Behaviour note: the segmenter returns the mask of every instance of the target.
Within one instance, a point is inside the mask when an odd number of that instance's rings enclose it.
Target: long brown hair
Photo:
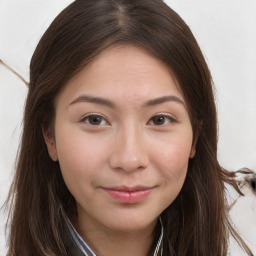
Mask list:
[[[162,213],[162,221],[165,228],[164,237],[164,256],[174,255],[181,256],[187,255],[191,256],[202,255],[223,256],[227,254],[229,232],[237,238],[249,254],[250,252],[229,223],[225,194],[224,181],[238,188],[233,180],[234,174],[226,171],[219,166],[217,159],[217,120],[211,75],[200,49],[189,28],[179,16],[161,0],[77,0],[64,10],[52,23],[41,39],[33,55],[30,66],[30,81],[24,116],[24,126],[16,173],[10,193],[9,199],[11,211],[10,221],[11,225],[8,256],[16,256],[41,255],[54,256],[67,255],[62,235],[63,221],[63,214],[71,215],[75,210],[75,201],[65,185],[61,175],[59,164],[50,159],[42,134],[42,127],[49,127],[54,121],[55,111],[53,101],[70,79],[91,61],[102,51],[111,45],[120,44],[133,44],[144,48],[163,61],[171,70],[178,82],[187,103],[195,138],[198,137],[195,157],[190,160],[186,180],[180,193],[173,203]]]

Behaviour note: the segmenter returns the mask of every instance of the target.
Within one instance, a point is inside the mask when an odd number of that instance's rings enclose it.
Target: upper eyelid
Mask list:
[[[79,120],[79,122],[81,122],[85,120],[85,119],[90,117],[91,116],[98,116],[105,120],[107,124],[109,124],[111,123],[107,120],[109,119],[104,116],[105,115],[100,114],[96,113],[98,114],[94,113],[90,113],[90,114],[83,115]]]
[[[152,115],[148,121],[147,123],[155,117],[158,116],[163,116],[167,118],[171,119],[176,122],[179,122],[177,118],[173,115],[168,113],[157,113],[153,115]],[[107,117],[104,115],[100,113],[90,113],[83,115],[80,119],[79,117],[79,121],[82,121],[87,118],[91,116],[98,116],[106,120],[107,123],[110,123]]]
[[[84,115],[80,118],[78,119],[81,120],[82,120],[91,116],[98,116],[103,118],[104,119],[108,120],[107,117],[106,118],[103,114],[95,113],[89,113]]]
[[[168,118],[173,119],[176,121],[178,121],[177,117],[174,116],[174,115],[166,113],[156,113],[158,114],[154,114],[150,119],[150,120],[155,117],[158,116],[163,116]]]
[[[165,127],[167,124],[160,125],[152,124],[151,123],[154,117],[162,116],[170,120],[169,121],[168,123],[171,124],[176,124],[180,122],[177,119],[177,118],[170,114],[165,114],[161,113],[163,114],[156,114],[154,115],[148,120],[147,125],[152,125],[158,127]]]

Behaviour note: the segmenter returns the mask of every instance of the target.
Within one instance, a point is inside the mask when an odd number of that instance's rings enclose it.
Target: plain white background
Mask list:
[[[199,43],[211,70],[216,89],[216,100],[218,108],[219,122],[219,160],[222,166],[230,170],[236,170],[245,166],[256,170],[256,46],[256,1],[252,0],[172,0],[167,2],[187,22]],[[35,47],[41,36],[54,18],[72,0],[0,0],[0,58],[28,81],[29,77],[29,62]],[[4,66],[0,65],[0,205],[4,204],[11,181],[22,125],[22,115],[27,89],[24,83]],[[256,208],[255,197],[248,197],[240,200],[236,207],[232,211],[232,217],[240,232],[248,243],[251,249],[256,253]],[[1,210],[0,221],[0,255],[5,255],[4,240],[4,225],[6,213]],[[232,242],[232,255],[242,256],[236,247]]]

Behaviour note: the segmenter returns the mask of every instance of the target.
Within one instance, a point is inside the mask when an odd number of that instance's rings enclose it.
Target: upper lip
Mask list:
[[[134,191],[138,191],[147,190],[154,188],[154,186],[144,186],[140,185],[132,186],[128,186],[122,185],[122,186],[106,187],[104,187],[104,189],[109,190],[124,191],[130,192]]]

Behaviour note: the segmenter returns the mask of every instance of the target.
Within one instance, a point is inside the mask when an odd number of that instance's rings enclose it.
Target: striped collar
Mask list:
[[[68,229],[69,235],[68,235],[72,241],[68,241],[68,247],[73,247],[71,248],[67,248],[69,252],[68,253],[69,256],[97,256],[82,238],[73,226],[69,219],[65,218]],[[153,256],[162,256],[163,250],[163,227],[162,223],[161,218],[159,218],[161,226],[161,231]]]

